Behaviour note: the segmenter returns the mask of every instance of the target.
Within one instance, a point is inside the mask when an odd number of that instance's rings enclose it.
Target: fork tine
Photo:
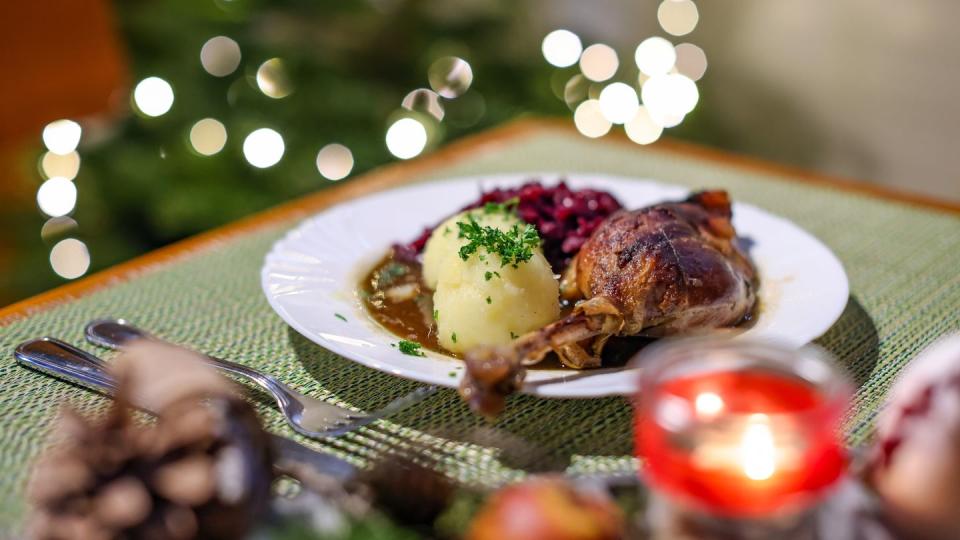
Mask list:
[[[366,448],[372,449],[378,459],[382,459],[389,455],[395,455],[440,472],[452,478],[471,477],[481,477],[482,468],[459,459],[456,455],[443,446],[452,441],[444,438],[429,442],[420,440],[398,439],[398,434],[377,425],[371,425],[364,429],[351,434],[349,438]],[[474,481],[470,482],[478,485],[481,483]]]
[[[352,411],[345,410],[346,415],[333,422],[330,429],[319,431],[317,435],[321,437],[337,437],[371,424],[380,419],[394,414],[422,401],[437,392],[438,386],[431,385],[419,388],[392,401],[382,408],[372,413],[356,413]]]
[[[428,441],[403,438],[400,434],[380,425],[374,424],[349,433],[344,436],[326,440],[328,444],[342,451],[366,461],[369,467],[373,467],[378,462],[395,456],[438,472],[455,481],[461,486],[480,489],[492,489],[514,480],[508,477],[484,480],[484,467],[461,459],[444,446],[464,438],[438,438]],[[427,435],[431,440],[436,437]]]
[[[391,432],[388,427],[379,425],[369,427],[357,433],[370,437],[371,441],[387,446],[386,451],[401,454],[464,482],[479,486],[492,487],[517,478],[510,472],[561,472],[569,466],[569,462],[548,454],[543,448],[502,429],[485,427],[463,428],[456,427],[416,439],[404,438],[398,433]],[[496,479],[480,480],[488,468],[479,462],[463,460],[460,452],[450,450],[452,444],[476,446],[482,452],[490,452],[490,458],[505,467],[503,476]]]
[[[485,489],[495,487],[515,479],[510,470],[515,468],[508,465],[501,478],[483,480],[485,466],[461,459],[459,452],[455,453],[448,448],[449,444],[458,442],[471,444],[490,452],[493,459],[500,459],[512,448],[516,449],[518,444],[527,444],[504,432],[494,439],[488,429],[453,429],[449,433],[435,434],[421,433],[411,438],[402,434],[393,425],[374,422],[392,411],[399,410],[424,399],[437,390],[430,387],[424,387],[417,391],[398,398],[379,411],[368,415],[350,412],[339,418],[330,429],[321,434],[325,439],[325,444],[340,451],[357,457],[371,465],[392,455],[442,473],[461,484]],[[391,409],[392,404],[402,402],[398,409]],[[537,451],[535,447],[530,455],[536,457]]]

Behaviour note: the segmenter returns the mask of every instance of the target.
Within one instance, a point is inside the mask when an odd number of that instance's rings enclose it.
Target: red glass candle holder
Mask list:
[[[641,371],[639,393],[635,401],[635,443],[645,476],[652,489],[682,507],[724,518],[761,519],[800,513],[822,499],[843,474],[847,466],[846,452],[840,437],[840,423],[852,393],[847,379],[819,348],[810,347],[799,350],[738,340],[694,339],[651,346],[636,362]]]

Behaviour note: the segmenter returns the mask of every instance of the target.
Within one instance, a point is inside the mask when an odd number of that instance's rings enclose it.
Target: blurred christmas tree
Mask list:
[[[170,242],[225,223],[308,192],[327,187],[348,172],[347,180],[373,167],[395,160],[384,141],[388,126],[406,115],[417,120],[428,136],[423,153],[450,139],[500,123],[522,112],[563,113],[568,109],[550,91],[551,68],[539,57],[538,36],[525,36],[523,10],[512,0],[449,3],[423,0],[379,0],[348,2],[329,0],[163,0],[114,3],[135,86],[117,95],[119,115],[84,122],[79,152],[82,162],[75,180],[78,198],[70,217],[48,223],[42,244],[36,237],[46,218],[26,210],[16,216],[21,263],[14,271],[9,288],[22,297],[62,282],[46,261],[54,244],[65,237],[79,238],[88,245],[93,271]],[[264,137],[244,151],[245,137],[260,128],[270,128],[283,139]],[[394,153],[419,154],[422,150],[409,142]],[[333,142],[339,145],[318,161],[318,151]],[[40,148],[31,159],[41,159]]]
[[[566,116],[587,137],[602,137],[617,123],[636,144],[657,141],[665,127],[676,127],[675,135],[704,142],[729,138],[711,118],[695,108],[700,96],[696,82],[706,70],[705,52],[691,43],[674,44],[663,37],[643,36],[630,61],[607,44],[586,42],[570,31],[557,29],[544,36],[537,30],[542,2],[503,0],[141,0],[113,3],[131,74],[130,88],[117,89],[111,113],[81,120],[82,128],[73,122],[56,122],[63,145],[37,147],[22,159],[23,174],[39,181],[60,175],[21,199],[36,198],[46,217],[24,203],[0,215],[0,229],[13,234],[14,261],[0,289],[0,304],[23,297],[276,204],[357,176],[370,168],[398,159],[415,157],[453,139],[526,113]],[[649,3],[663,30],[673,36],[684,36],[696,27],[696,7],[690,0]],[[31,171],[38,162],[43,178]]]

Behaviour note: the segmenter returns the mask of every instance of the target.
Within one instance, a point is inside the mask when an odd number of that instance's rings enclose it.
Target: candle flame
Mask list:
[[[713,417],[720,413],[724,407],[723,399],[717,394],[712,392],[703,392],[696,397],[695,402],[695,409],[698,415],[705,417]]]
[[[751,416],[740,444],[740,457],[741,465],[746,476],[752,480],[760,481],[770,479],[776,470],[776,451],[772,432],[769,425],[769,420],[767,416],[762,414],[756,414]]]

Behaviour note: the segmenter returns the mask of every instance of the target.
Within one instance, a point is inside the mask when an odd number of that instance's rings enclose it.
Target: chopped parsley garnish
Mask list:
[[[497,272],[495,271],[488,271],[486,272],[485,273],[485,281],[489,281],[493,277],[495,276],[499,278],[502,276]]]
[[[439,321],[439,310],[435,309],[433,311],[433,318],[435,321]]]
[[[509,264],[516,268],[521,263],[528,261],[533,257],[534,251],[540,244],[540,238],[535,228],[528,224],[522,225],[517,224],[507,231],[502,231],[493,227],[480,225],[472,215],[467,214],[467,222],[458,222],[459,233],[458,238],[465,238],[469,242],[460,248],[459,255],[463,260],[468,260],[469,256],[477,252],[481,247],[489,253],[497,254],[501,260],[501,267]]]
[[[510,335],[511,339],[517,339],[519,336],[512,331],[510,331]]]
[[[412,356],[426,356],[424,352],[421,351],[422,346],[420,343],[412,341],[404,340],[400,340],[398,343],[398,347],[400,351],[404,354]]]
[[[452,231],[449,226],[444,227],[443,236],[445,236],[449,235]]]
[[[342,315],[338,313],[335,313],[334,316],[339,319],[345,322],[347,322],[347,318]]]
[[[486,203],[483,208],[484,214],[493,214],[497,213],[510,214],[514,214],[519,203],[519,197],[514,197],[501,203],[491,202]]]
[[[456,332],[453,332],[451,336],[451,339],[453,343],[457,343],[457,337]]]
[[[452,371],[448,373],[448,376],[451,378],[456,378],[457,376],[456,372]]]
[[[491,304],[492,302],[492,300],[490,296],[486,297],[486,302],[487,304]]]

